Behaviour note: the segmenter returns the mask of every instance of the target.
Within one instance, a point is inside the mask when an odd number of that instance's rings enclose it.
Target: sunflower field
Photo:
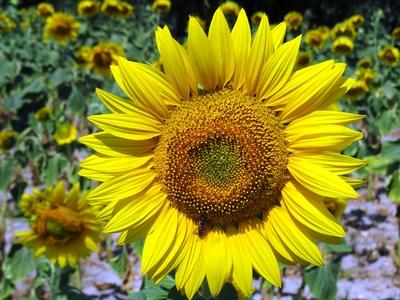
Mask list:
[[[399,244],[400,182],[400,1],[366,1],[361,3],[344,1],[243,1],[122,0],[40,1],[0,0],[0,299],[180,299],[294,299],[400,299],[400,251]]]

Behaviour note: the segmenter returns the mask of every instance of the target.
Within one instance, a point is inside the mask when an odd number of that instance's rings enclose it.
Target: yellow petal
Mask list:
[[[341,175],[351,173],[362,167],[366,165],[366,161],[332,152],[316,153],[316,154],[304,152],[305,153],[297,152],[294,156],[300,157],[312,163],[320,166],[337,175]]]
[[[120,68],[116,65],[111,65],[110,68],[112,74],[119,87],[120,87],[124,94],[128,96],[129,94],[129,93],[125,85]]]
[[[216,297],[220,292],[223,286],[228,279],[231,273],[232,263],[232,259],[230,253],[227,248],[227,243],[226,234],[220,229],[215,229],[208,232],[204,240],[204,256],[207,257],[206,270],[206,276],[209,288],[212,296]]]
[[[91,250],[92,251],[98,251],[98,247],[95,241],[89,236],[87,234],[84,238],[84,242],[87,248]]]
[[[133,172],[123,173],[122,175],[116,176],[109,180],[97,186],[95,189],[91,190],[87,197],[88,201],[96,205],[106,204],[114,200],[126,198],[137,194],[141,192],[152,183],[156,176],[156,173],[153,171],[144,169],[140,169]]]
[[[190,17],[189,21],[188,30],[188,39],[187,41],[189,58],[195,72],[200,83],[206,90],[210,91],[214,91],[218,82],[219,75],[218,71],[218,62],[216,58],[215,53],[212,47],[210,42],[207,37],[202,28],[194,17]]]
[[[156,40],[158,49],[160,53],[160,57],[163,64],[163,67],[168,79],[171,84],[180,94],[181,98],[185,99],[189,99],[189,93],[191,92],[195,94],[197,91],[197,81],[192,68],[189,62],[188,56],[186,52],[172,37],[169,28],[165,27],[162,29],[158,28],[156,32]]]
[[[67,260],[65,255],[61,254],[58,255],[58,260],[57,260],[60,267],[63,268],[67,265],[66,264]]]
[[[151,139],[161,134],[161,127],[162,123],[155,119],[141,114],[105,114],[101,115],[93,115],[88,117],[88,120],[94,124],[101,129],[115,136],[127,139],[136,140],[146,140]]]
[[[102,173],[118,173],[133,170],[137,168],[141,167],[147,163],[153,156],[153,154],[150,154],[136,157],[132,156],[112,157],[100,154],[93,154],[82,160],[80,164],[81,168],[89,169],[95,171]]]
[[[162,96],[162,90],[159,86],[163,84],[166,85],[165,89],[168,89],[169,84],[155,71],[153,70],[151,66],[129,61],[122,57],[119,57],[118,64],[127,91],[130,98],[133,99],[137,107],[161,119],[165,119],[168,115],[168,111],[164,100]]]
[[[125,113],[129,114],[130,113],[135,113],[139,110],[133,105],[133,102],[113,94],[105,91],[101,89],[97,88],[96,92],[98,96],[101,100],[112,113],[120,114]]]
[[[78,173],[79,176],[85,177],[95,181],[103,182],[108,180],[115,176],[115,174],[106,173],[88,169],[80,169]]]
[[[357,188],[366,184],[366,181],[359,179],[351,177],[345,176],[340,176],[340,178],[341,178],[350,185],[355,188]]]
[[[338,176],[317,165],[298,157],[289,157],[288,169],[292,176],[303,186],[307,189],[319,195],[334,198],[358,198],[359,196],[357,192],[348,184]]]
[[[301,40],[301,36],[300,36],[284,44],[275,51],[268,60],[267,63],[261,73],[260,78],[258,82],[257,89],[257,99],[264,99],[268,98],[275,93],[280,90],[285,85],[289,78],[292,72],[297,56]]]
[[[257,84],[259,80],[261,72],[268,59],[273,53],[273,45],[271,32],[267,16],[263,15],[259,26],[250,50],[249,57],[247,62],[246,73],[246,77],[245,81],[246,89],[249,95],[253,95],[256,89]]]
[[[300,222],[311,229],[322,234],[340,237],[344,237],[345,233],[343,229],[337,221],[326,208],[321,198],[298,185],[291,182],[288,182],[282,191],[283,203],[286,207],[288,212]]]
[[[277,233],[282,240],[288,247],[288,248],[298,256],[306,261],[319,266],[323,266],[324,264],[321,254],[318,248],[295,224],[292,220],[289,214],[282,207],[276,206],[269,212],[268,218]]]
[[[210,25],[208,37],[211,45],[214,51],[216,59],[218,66],[218,70],[219,78],[218,80],[220,88],[223,88],[227,82],[231,79],[235,68],[235,59],[233,49],[233,42],[231,37],[230,30],[223,13],[219,7],[215,12]]]
[[[157,215],[153,215],[152,217],[148,219],[148,221],[139,226],[129,228],[128,230],[123,231],[117,241],[118,245],[122,245],[130,243],[137,240],[142,239],[147,235],[151,228],[153,224],[157,221],[158,217]]]
[[[340,151],[363,137],[362,133],[340,125],[320,125],[311,127],[306,127],[290,131],[286,137],[289,142],[288,149],[293,152],[300,151],[308,151],[312,149],[314,151]]]
[[[121,201],[115,202],[115,207],[113,210],[115,213],[104,228],[104,232],[108,233],[112,232],[116,232],[128,229],[130,227],[139,226],[145,222],[154,215],[160,212],[166,200],[166,194],[160,190],[160,185],[154,185],[146,191],[137,193],[130,197]]]
[[[274,47],[274,50],[277,50],[281,45],[285,36],[286,30],[286,24],[285,22],[281,22],[273,28],[271,32],[272,36],[273,43]]]
[[[261,225],[255,222],[247,222],[245,223],[241,223],[241,228],[246,232],[241,236],[245,242],[245,244],[249,245],[247,248],[250,255],[253,266],[256,271],[270,282],[276,286],[281,286],[281,280],[280,271],[279,267],[278,262],[271,248],[266,240],[262,235],[260,231]]]
[[[154,139],[139,141],[134,141],[116,137],[106,132],[99,132],[94,134],[88,135],[80,138],[80,142],[91,148],[96,151],[104,155],[115,157],[120,156],[131,156],[129,155],[138,156],[149,151],[157,145],[157,141]]]
[[[232,30],[231,34],[232,38],[235,57],[235,70],[232,83],[234,89],[240,89],[244,83],[245,77],[245,73],[248,63],[248,56],[250,51],[251,39],[251,34],[250,27],[245,11],[241,9],[238,16],[237,20]]]
[[[60,180],[55,187],[52,194],[51,201],[55,203],[63,204],[64,203],[65,187],[63,181]]]

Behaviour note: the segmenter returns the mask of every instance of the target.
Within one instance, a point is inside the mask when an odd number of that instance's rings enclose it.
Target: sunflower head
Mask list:
[[[251,23],[254,25],[258,25],[261,21],[262,17],[265,13],[261,11],[258,11],[254,13],[253,14],[251,17]]]
[[[285,21],[288,28],[290,29],[297,30],[298,28],[301,24],[303,20],[303,16],[299,12],[293,11],[285,15],[284,20]]]
[[[386,46],[378,52],[378,57],[387,64],[392,67],[396,67],[398,65],[400,58],[400,52],[398,48],[391,46]]]
[[[4,13],[0,12],[0,33],[3,33],[11,31],[15,28],[15,23]]]
[[[372,61],[370,57],[366,57],[362,59],[356,64],[361,68],[371,68],[372,66]]]
[[[68,42],[77,38],[79,32],[80,24],[75,20],[74,16],[63,13],[55,13],[46,19],[46,23],[44,29],[44,39],[47,40],[51,39],[57,42],[62,45]]]
[[[95,16],[99,12],[100,6],[99,2],[94,0],[83,0],[85,1],[80,1],[77,6],[78,15],[87,18],[91,18]]]
[[[223,3],[219,6],[219,7],[223,13],[226,17],[238,16],[240,9],[240,8],[239,4],[233,1],[227,1]]]
[[[352,39],[354,39],[356,36],[356,31],[353,24],[351,22],[347,21],[344,22],[336,24],[332,30],[332,35],[334,39],[338,39],[340,37],[346,37]]]
[[[118,55],[124,55],[124,51],[121,45],[111,42],[102,42],[91,48],[91,50],[87,57],[89,66],[92,70],[101,75],[106,76],[110,74],[110,66],[116,63]]]
[[[126,19],[126,18],[130,17],[133,11],[133,6],[127,2],[122,1],[120,4],[119,9],[119,15],[122,17]]]
[[[52,115],[52,111],[51,107],[48,106],[44,106],[36,112],[35,113],[35,118],[39,121],[44,121],[48,120],[51,116]]]
[[[55,139],[58,145],[62,145],[69,144],[73,142],[77,139],[77,129],[73,124],[67,123],[63,123],[65,124],[59,124],[54,135],[54,139]]]
[[[298,55],[296,59],[296,67],[298,68],[302,68],[307,66],[311,63],[312,59],[312,56],[310,52],[308,51],[299,51]]]
[[[75,52],[75,60],[78,65],[78,66],[82,67],[88,64],[90,61],[92,51],[92,47],[88,46],[82,46],[79,50]]]
[[[321,48],[324,46],[326,39],[326,35],[319,30],[317,29],[313,29],[309,31],[308,31],[305,36],[305,43],[315,48]]]
[[[352,24],[355,29],[356,29],[363,25],[365,21],[365,20],[364,16],[357,14],[359,15],[354,15],[350,17],[347,21],[351,24]]]
[[[161,71],[152,66],[119,58],[116,65],[111,65],[111,72],[128,99],[98,89],[97,94],[112,113],[88,117],[102,131],[82,138],[81,142],[97,151],[82,162],[79,174],[103,182],[88,194],[89,203],[102,207],[98,217],[107,222],[104,232],[121,232],[118,242],[122,244],[141,238],[145,239],[142,260],[142,271],[158,282],[174,270],[177,289],[192,299],[205,279],[212,295],[217,296],[225,282],[231,282],[243,296],[251,295],[253,270],[274,284],[281,285],[278,262],[323,265],[323,259],[314,241],[336,241],[345,235],[342,227],[326,208],[324,198],[355,198],[359,196],[352,187],[353,181],[346,175],[364,165],[363,161],[339,154],[344,148],[361,138],[362,134],[345,126],[363,117],[330,109],[349,87],[350,81],[343,78],[345,65],[331,60],[296,71],[295,66],[301,40],[299,36],[283,44],[287,26],[283,21],[271,30],[267,16],[263,15],[254,38],[245,11],[241,10],[231,31],[221,8],[216,10],[207,35],[194,17],[189,19],[187,47],[181,46],[172,36],[167,27],[156,29],[156,41],[163,67]]]
[[[43,18],[47,18],[48,17],[55,13],[55,10],[52,4],[45,2],[40,2],[36,7],[36,11],[37,15]]]
[[[356,70],[356,73],[355,73],[358,78],[365,81],[365,82],[369,87],[372,83],[372,82],[376,76],[376,73],[370,68],[363,68]]]
[[[354,48],[354,44],[352,40],[353,39],[343,36],[334,40],[332,46],[332,51],[334,54],[343,55],[347,55],[351,54]]]
[[[15,131],[11,130],[4,130],[0,131],[0,149],[6,150],[10,149],[15,145],[16,141],[17,134]]]
[[[359,99],[366,94],[369,90],[367,83],[363,80],[355,80],[351,85],[347,92],[346,91],[345,98],[346,98],[350,100],[357,100]]]
[[[34,188],[32,194],[23,194],[20,200],[19,205],[20,210],[21,210],[25,217],[30,218],[36,215],[37,212],[43,208],[49,205],[48,200],[49,200],[48,193],[51,191],[47,190],[43,191],[43,192],[36,188]]]
[[[152,3],[151,7],[154,11],[161,12],[165,12],[163,13],[169,12],[171,7],[171,4],[170,0],[156,0]]]
[[[397,28],[394,28],[391,34],[392,38],[395,40],[400,40],[400,27],[395,27]]]
[[[44,194],[36,191],[32,198],[24,194],[21,204],[21,210],[24,206],[24,212],[28,213],[31,218],[31,229],[15,234],[18,238],[17,242],[34,249],[37,256],[44,254],[54,263],[58,263],[62,267],[67,265],[74,266],[78,263],[78,258],[87,256],[93,251],[97,251],[97,242],[99,241],[101,229],[101,224],[95,221],[95,216],[96,210],[88,206],[84,195],[80,195],[79,188],[79,184],[75,184],[69,192],[65,193],[64,183],[60,182],[53,188],[48,188]],[[41,205],[38,205],[39,195],[41,200]]]

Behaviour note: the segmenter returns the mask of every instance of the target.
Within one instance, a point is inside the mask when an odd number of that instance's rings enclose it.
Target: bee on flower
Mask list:
[[[296,31],[301,24],[303,20],[303,16],[299,12],[293,11],[285,15],[284,20],[285,21],[288,28]]]
[[[400,57],[400,53],[398,48],[391,46],[387,45],[389,46],[386,46],[378,52],[378,57],[387,64],[392,67],[396,67],[398,65]]]
[[[43,192],[35,189],[31,198],[27,195],[22,197],[20,206],[26,216],[30,218],[30,229],[16,233],[17,240],[15,241],[27,247],[35,249],[35,256],[45,255],[53,264],[57,264],[62,268],[66,266],[76,266],[81,258],[87,257],[91,252],[98,251],[98,244],[102,227],[101,223],[97,221],[95,216],[97,211],[94,207],[88,206],[86,199],[86,194],[81,194],[79,183],[75,184],[69,191],[66,191],[64,184],[61,180],[55,187],[50,187]]]

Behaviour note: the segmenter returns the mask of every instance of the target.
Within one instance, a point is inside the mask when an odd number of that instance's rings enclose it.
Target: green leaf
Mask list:
[[[400,159],[399,152],[400,154],[400,142],[387,142],[383,144],[381,154],[380,154],[382,158],[387,160],[394,161],[399,161]]]
[[[12,94],[7,96],[4,100],[4,104],[5,108],[9,111],[15,111],[22,107],[23,103],[24,105],[21,95],[17,92]]]
[[[317,299],[322,300],[334,300],[336,296],[337,292],[337,288],[336,283],[338,278],[340,267],[340,263],[332,261],[327,263],[324,267],[314,267],[316,266],[306,268],[305,273],[305,283],[309,286],[310,290]]]
[[[138,292],[134,292],[128,293],[128,296],[130,300],[145,300],[147,299],[144,291],[140,291]]]
[[[20,93],[21,98],[22,97],[30,93],[39,93],[44,90],[45,90],[46,86],[44,82],[44,78],[42,77],[38,77],[33,80],[27,85],[26,85]]]
[[[390,182],[388,186],[388,190],[389,190],[388,196],[391,200],[396,202],[400,202],[400,171],[398,170],[393,173],[393,174]]]
[[[69,97],[68,98],[69,107],[74,114],[78,114],[82,115],[84,111],[86,106],[85,103],[85,99],[79,89],[74,86],[72,87],[72,91]]]
[[[5,277],[12,281],[13,283],[17,283],[20,280],[24,278],[32,272],[36,268],[36,264],[35,260],[33,256],[33,250],[23,247],[17,251],[11,258],[9,257],[6,258],[4,264],[4,268],[3,266]]]
[[[14,290],[14,289],[10,281],[5,278],[4,279],[0,281],[0,299],[9,299],[9,297],[12,293]]]
[[[352,247],[348,244],[344,238],[342,239],[340,244],[325,244],[324,242],[324,251],[328,253],[348,253],[352,251]]]
[[[396,107],[393,108],[385,111],[381,113],[379,117],[376,121],[376,125],[379,131],[379,132],[382,136],[388,133],[399,126],[398,122],[399,123],[396,111]]]
[[[0,162],[0,191],[5,191],[14,178],[16,172],[17,164],[16,160],[10,159],[1,159]]]
[[[145,286],[144,293],[147,299],[158,300],[164,300],[169,298],[168,295],[170,291],[175,285],[174,278],[173,280],[172,276],[167,276],[165,279],[158,284],[155,284],[153,281],[146,277],[145,280]]]
[[[389,81],[382,85],[381,89],[386,97],[390,99],[393,97],[396,91],[394,87],[392,82]]]
[[[62,83],[70,81],[71,77],[71,74],[69,73],[64,69],[59,68],[54,72],[51,74],[49,83],[51,86],[56,87]]]
[[[113,269],[121,276],[125,273],[126,267],[129,260],[128,256],[129,257],[125,247],[123,247],[120,255],[112,258],[110,261],[110,264]]]
[[[67,163],[67,162],[66,158],[59,154],[57,154],[50,158],[49,157],[46,167],[44,171],[44,180],[46,184],[46,185],[50,185],[54,183],[59,177],[60,174],[65,167]]]

